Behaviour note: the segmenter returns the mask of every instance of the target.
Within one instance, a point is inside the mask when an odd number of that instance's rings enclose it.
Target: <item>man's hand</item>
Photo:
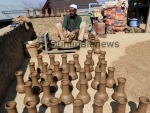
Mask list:
[[[72,31],[72,32],[69,33],[69,36],[72,37],[76,34]]]
[[[66,32],[64,33],[63,34],[63,35],[65,39],[68,35],[68,33]]]

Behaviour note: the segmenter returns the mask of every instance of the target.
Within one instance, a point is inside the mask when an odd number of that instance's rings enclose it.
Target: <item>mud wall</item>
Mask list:
[[[31,37],[32,33],[30,30],[27,31],[24,26],[19,26],[14,28],[10,28],[10,26],[7,26],[7,27],[0,29],[0,103],[1,103],[12,81],[15,77],[15,72],[16,72],[18,68],[21,64],[25,56],[24,47],[23,49],[23,44],[25,41],[29,41]]]

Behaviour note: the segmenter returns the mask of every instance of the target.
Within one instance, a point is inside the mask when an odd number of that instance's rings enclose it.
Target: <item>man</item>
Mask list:
[[[85,27],[86,26],[85,22],[82,22],[82,20],[80,16],[78,15],[77,14],[77,5],[73,4],[71,5],[70,6],[69,10],[70,14],[66,16],[65,16],[62,25],[61,23],[57,23],[56,26],[56,27],[60,36],[61,40],[65,40],[63,39],[68,36],[71,37],[71,40],[78,40],[82,42],[83,42],[87,41],[84,39],[84,35]]]

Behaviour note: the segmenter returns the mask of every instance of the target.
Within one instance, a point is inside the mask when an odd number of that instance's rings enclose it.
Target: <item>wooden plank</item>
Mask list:
[[[150,25],[150,3],[149,5],[149,9],[148,13],[147,20],[145,28],[145,32],[148,32],[148,29]]]

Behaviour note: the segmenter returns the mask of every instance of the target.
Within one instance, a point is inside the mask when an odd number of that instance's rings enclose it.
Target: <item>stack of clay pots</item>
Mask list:
[[[109,98],[107,91],[106,93],[106,88],[115,88],[117,84],[118,86],[117,88],[111,96],[114,101],[116,101],[117,105],[115,113],[125,113],[126,107],[127,102],[128,102],[126,93],[125,92],[125,88],[126,78],[122,77],[117,78],[118,85],[114,78],[115,67],[107,67],[107,62],[105,58],[106,52],[101,50],[98,57],[98,63],[94,62],[93,57],[93,50],[88,50],[87,53],[86,58],[84,62],[84,67],[80,66],[79,58],[79,54],[74,54],[71,60],[67,61],[67,54],[62,54],[61,56],[62,62],[55,60],[55,55],[49,55],[50,63],[44,62],[42,54],[37,56],[37,67],[35,67],[36,62],[29,62],[28,68],[29,66],[30,73],[28,76],[28,81],[24,82],[23,76],[23,72],[24,71],[20,70],[15,73],[17,80],[16,91],[20,94],[26,94],[22,102],[28,110],[28,113],[37,113],[36,105],[40,103],[45,106],[50,107],[51,113],[60,113],[59,104],[63,104],[67,105],[72,104],[73,106],[73,113],[83,113],[82,109],[84,104],[88,104],[93,97],[94,101],[94,113],[102,113],[106,110],[103,107]],[[146,113],[147,106],[149,102],[148,98],[141,96],[139,99],[139,104],[138,108],[133,113]],[[14,101],[10,101],[5,104],[5,109],[10,113],[18,113],[16,107],[17,103]],[[91,86],[96,91],[95,95],[90,95],[87,89]],[[61,91],[60,97],[55,97],[54,95],[60,87]],[[72,93],[75,87],[76,88],[80,91],[75,97]],[[76,81],[76,87],[72,84],[72,81]],[[42,95],[40,99],[36,98],[38,94]],[[58,82],[62,83],[58,88],[57,83]],[[93,71],[95,71],[95,75],[91,75]],[[91,85],[88,84],[89,81],[91,81]],[[94,68],[94,64],[97,66]]]
[[[32,13],[32,17],[30,14],[30,10],[26,10],[26,17],[29,18],[33,17],[34,18],[41,17],[39,18],[50,17],[57,17],[66,16],[67,15],[67,11],[65,6],[63,9],[63,11],[61,15],[60,8],[56,8],[56,14],[54,13],[54,9],[51,8],[50,10],[50,14],[48,10],[49,9],[45,9],[44,13],[43,15],[43,11],[44,10],[40,9],[40,15],[37,15],[36,13],[36,9],[33,9]]]
[[[89,33],[88,36],[89,41],[93,51],[94,51],[94,54],[100,54],[101,53],[100,44],[100,40],[93,35],[92,33]]]

